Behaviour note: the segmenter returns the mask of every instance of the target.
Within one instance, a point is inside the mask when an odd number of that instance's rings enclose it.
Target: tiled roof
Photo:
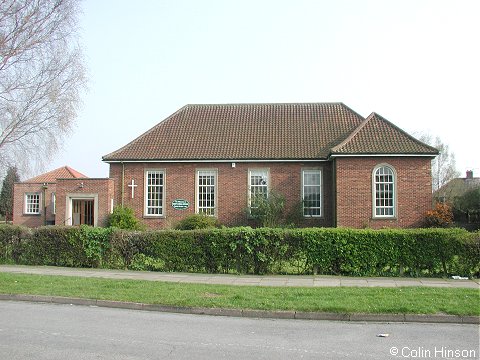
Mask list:
[[[64,166],[46,173],[42,174],[30,179],[23,182],[26,183],[55,183],[57,179],[81,178],[88,178],[85,175],[68,166]]]
[[[187,105],[148,131],[120,149],[104,156],[103,160],[109,162],[113,161],[156,160],[274,160],[328,159],[333,148],[340,144],[348,145],[351,135],[358,129],[357,135],[365,136],[362,127],[372,128],[367,121],[361,116],[342,103],[293,103],[289,104],[255,104]],[[387,122],[389,126],[383,126],[380,130],[389,133],[380,135],[381,140],[401,133],[401,138],[409,138],[404,143],[415,142],[414,150],[422,150],[432,153],[432,148],[421,147],[420,143],[395,127],[395,131],[388,128],[394,125]],[[403,146],[396,149],[396,153],[407,148]],[[393,141],[394,146],[399,141]]]
[[[434,192],[434,198],[442,200],[453,201],[457,197],[464,195],[468,191],[480,188],[480,177],[475,177],[473,178],[454,178],[444,185],[439,189]]]
[[[332,155],[347,154],[366,154],[406,154],[413,155],[418,154],[423,155],[427,155],[431,154],[433,156],[438,154],[438,150],[421,142],[408,134],[378,114],[372,113],[347,139],[332,149]]]

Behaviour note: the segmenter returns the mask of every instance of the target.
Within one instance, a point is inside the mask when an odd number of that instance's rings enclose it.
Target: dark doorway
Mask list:
[[[77,226],[82,224],[93,226],[94,224],[94,199],[86,199],[78,200],[72,199],[72,225]]]

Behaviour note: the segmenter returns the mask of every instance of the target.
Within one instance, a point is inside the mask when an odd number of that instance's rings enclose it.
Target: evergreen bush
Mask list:
[[[202,214],[193,214],[187,216],[178,222],[174,228],[177,230],[189,230],[204,229],[218,227],[218,222],[215,217],[209,216]]]
[[[111,228],[71,227],[52,226],[29,229],[8,225],[0,225],[0,262],[24,264],[87,267],[96,266],[145,270],[224,273],[250,273],[261,274],[268,273],[331,274],[361,276],[448,276],[453,275],[480,276],[480,232],[471,233],[459,228],[406,229],[382,229],[311,228],[303,229],[262,228],[239,227],[235,228],[215,228],[188,230],[135,231]]]
[[[133,209],[127,207],[119,206],[115,206],[112,213],[108,218],[107,222],[107,226],[111,227],[115,227],[120,229],[131,230],[145,230],[146,226],[138,220],[134,213]]]

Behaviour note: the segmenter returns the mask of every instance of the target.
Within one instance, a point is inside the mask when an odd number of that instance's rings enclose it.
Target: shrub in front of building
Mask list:
[[[454,221],[454,214],[452,208],[449,204],[443,203],[436,203],[434,209],[427,211],[425,218],[425,226],[430,228],[445,227],[449,227],[453,225]]]
[[[109,216],[107,220],[107,227],[114,227],[119,229],[134,230],[145,230],[146,226],[142,223],[140,221],[135,215],[133,209],[127,207],[115,206],[113,211]]]
[[[143,270],[225,273],[282,274],[328,274],[362,276],[448,276],[453,275],[480,276],[480,232],[470,233],[462,229],[392,229],[374,230],[370,229],[324,228],[293,229],[240,227],[236,228],[214,228],[183,231],[178,230],[136,231],[110,228],[72,227],[42,227],[30,230],[8,225],[0,225],[0,262],[39,265],[118,268]]]
[[[188,215],[181,220],[176,224],[174,228],[178,230],[192,230],[201,229],[214,228],[219,226],[217,219],[215,217],[202,214],[191,214],[193,215]]]

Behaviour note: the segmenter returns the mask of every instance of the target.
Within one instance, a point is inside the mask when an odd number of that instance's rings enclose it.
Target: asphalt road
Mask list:
[[[476,359],[480,358],[478,325],[399,323],[352,323],[320,321],[242,318],[176,314],[66,305],[5,301],[0,301],[0,359],[11,360],[22,359],[136,359],[347,359],[401,359],[405,358],[440,359]],[[378,337],[379,334],[388,334],[388,337]]]

